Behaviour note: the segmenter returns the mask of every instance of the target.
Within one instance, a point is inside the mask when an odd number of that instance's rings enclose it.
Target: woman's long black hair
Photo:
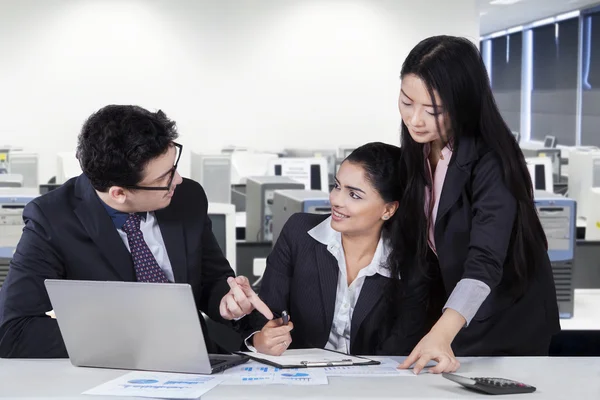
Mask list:
[[[509,128],[503,119],[494,100],[486,69],[477,47],[465,38],[446,36],[435,36],[421,41],[409,54],[402,66],[401,79],[412,74],[421,79],[427,88],[437,114],[434,92],[438,94],[448,119],[452,150],[456,154],[464,138],[470,137],[485,144],[497,157],[503,171],[504,182],[517,202],[517,212],[505,265],[512,268],[517,281],[512,289],[522,295],[539,261],[540,251],[547,248],[547,241],[535,209],[532,183],[523,154]],[[426,268],[427,242],[427,219],[424,209],[425,186],[430,184],[425,174],[425,161],[422,144],[416,143],[411,137],[406,126],[402,122],[401,135],[402,161],[401,173],[405,187],[402,204],[402,225],[411,230],[415,235],[406,235],[403,247],[414,248],[419,267]]]
[[[404,191],[404,187],[400,178],[401,158],[401,151],[398,146],[377,142],[373,142],[360,146],[355,150],[344,160],[363,167],[366,179],[379,194],[384,201],[388,203],[396,201],[400,203],[399,207],[392,217],[384,222],[381,236],[390,244],[390,251],[387,260],[382,260],[385,266],[392,272],[392,284],[387,294],[393,294],[394,298],[401,295],[402,290],[398,277],[405,281],[409,279],[411,274],[414,270],[413,265],[407,259],[407,253],[403,250],[405,241],[404,234],[412,234],[402,224],[402,216],[403,212],[401,200]]]

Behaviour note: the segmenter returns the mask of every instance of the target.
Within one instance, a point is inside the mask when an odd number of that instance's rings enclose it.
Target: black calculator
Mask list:
[[[482,377],[470,378],[448,373],[443,373],[442,376],[459,384],[469,389],[489,394],[497,395],[504,394],[512,394],[529,393],[533,392],[537,389],[530,385],[508,379],[498,378],[486,378]]]

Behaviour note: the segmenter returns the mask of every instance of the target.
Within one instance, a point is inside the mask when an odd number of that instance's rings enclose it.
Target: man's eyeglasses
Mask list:
[[[162,187],[142,186],[135,185],[127,187],[130,189],[142,190],[159,191],[164,190],[169,191],[173,187],[171,187],[173,182],[175,173],[177,169],[178,163],[182,153],[182,145],[174,142],[172,142],[177,152],[175,164],[169,173],[169,179],[167,185]]]

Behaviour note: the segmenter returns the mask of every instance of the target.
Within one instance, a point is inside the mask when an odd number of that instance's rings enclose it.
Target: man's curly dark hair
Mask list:
[[[171,144],[178,136],[175,122],[171,120],[161,111],[154,113],[137,106],[129,105],[108,105],[90,116],[84,124],[78,139],[77,156],[83,172],[90,180],[94,188],[101,192],[106,192],[112,186],[128,187],[137,185],[143,178],[143,169],[151,160],[165,153]]]

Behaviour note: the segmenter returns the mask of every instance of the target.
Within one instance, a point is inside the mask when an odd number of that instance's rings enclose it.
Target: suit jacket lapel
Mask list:
[[[180,283],[186,283],[188,278],[187,273],[187,263],[186,250],[183,223],[182,219],[176,217],[174,208],[168,207],[168,208],[156,211],[155,215],[158,221],[161,233],[171,265],[173,271],[175,282]]]
[[[325,319],[324,323],[325,331],[328,336],[332,326],[337,290],[339,271],[339,267],[337,261],[333,255],[327,250],[327,246],[318,243],[316,250],[316,255],[321,293],[322,298],[324,315]],[[327,341],[327,335],[325,342]]]
[[[351,324],[351,344],[350,348],[352,349],[354,341],[356,340],[358,330],[375,305],[379,302],[383,294],[388,279],[378,274],[377,274],[365,278],[360,294],[353,312]]]
[[[89,236],[99,248],[103,256],[107,259],[110,266],[123,281],[135,281],[135,273],[131,256],[118,233],[118,232],[87,177],[81,175],[78,179],[76,185],[76,195],[80,200],[79,204],[75,207],[74,212],[86,230]]]
[[[463,191],[471,176],[471,163],[478,159],[478,144],[470,136],[462,139],[455,153],[450,161],[444,182],[441,196],[436,217],[436,225],[447,213],[456,202]]]
[[[463,190],[463,189],[469,178],[469,173],[457,167],[455,163],[449,166],[443,185],[441,196],[436,217],[436,223],[441,220],[456,202]]]

